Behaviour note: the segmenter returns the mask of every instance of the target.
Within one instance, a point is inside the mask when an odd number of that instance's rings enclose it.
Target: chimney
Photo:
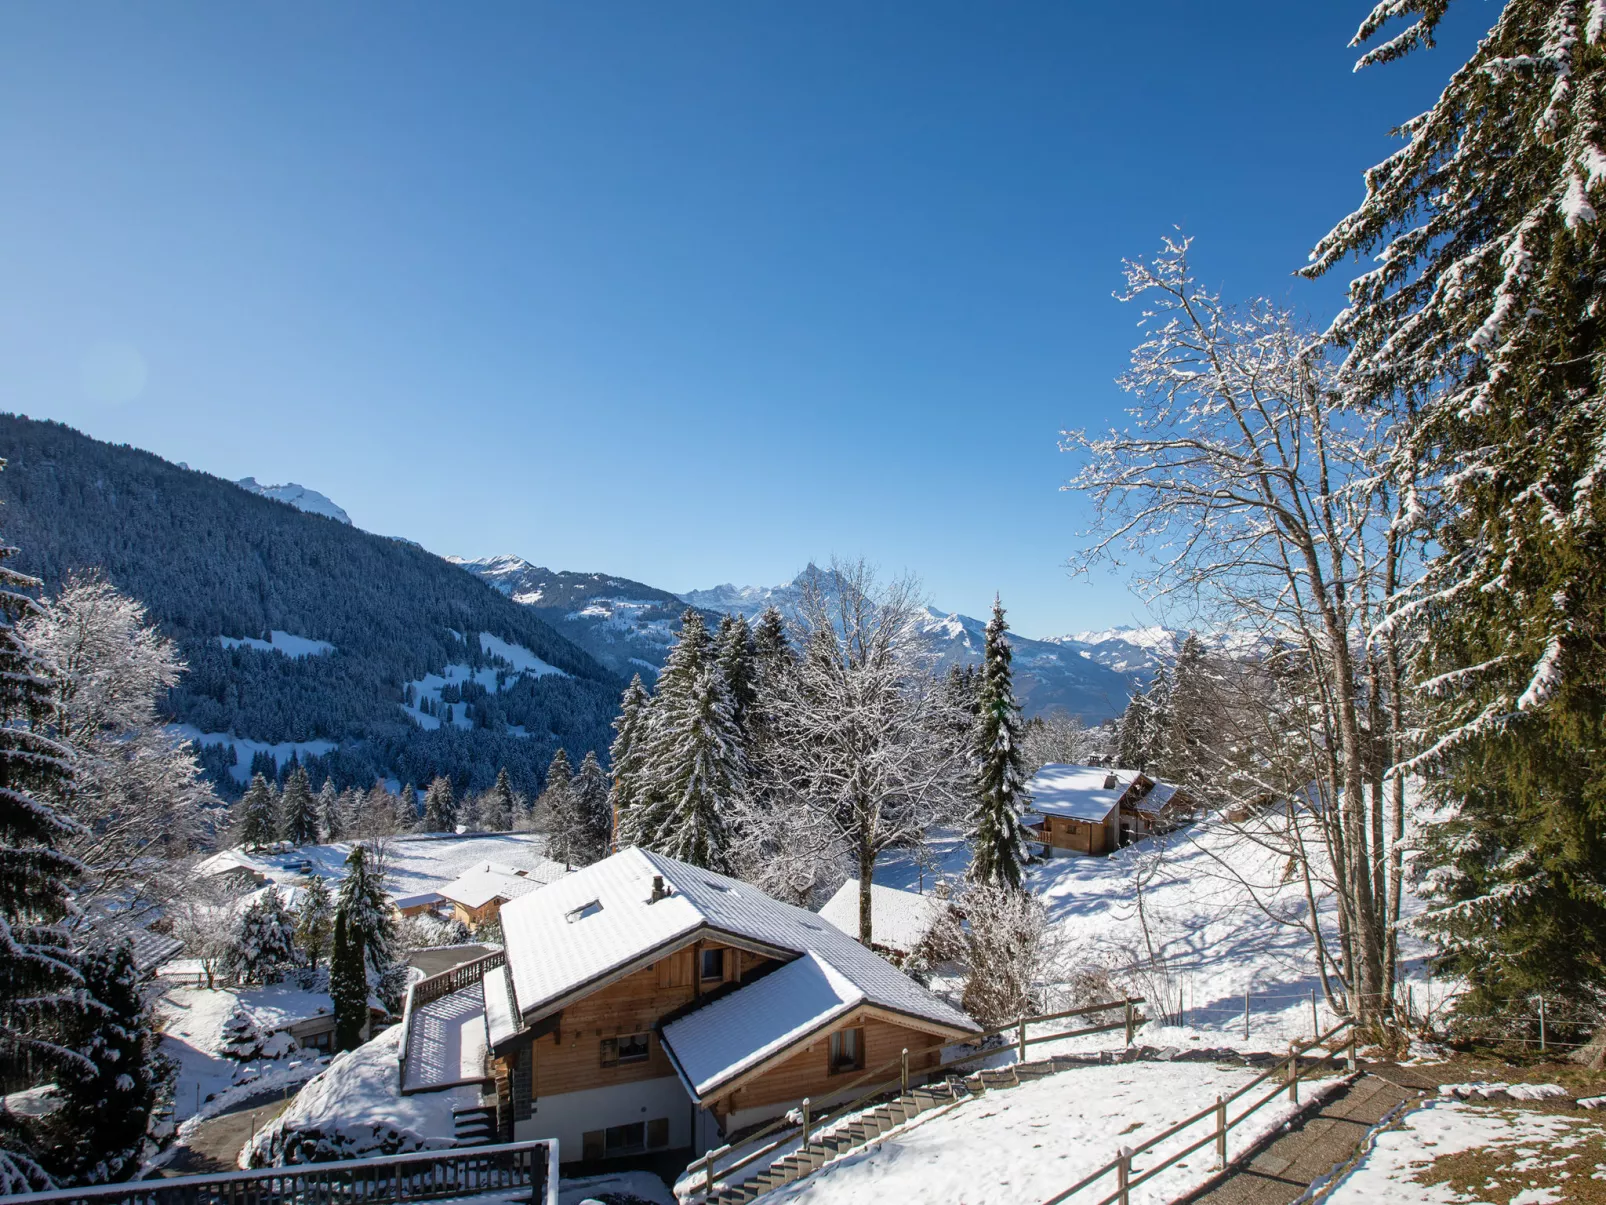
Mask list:
[[[1108,790],[1115,789],[1118,785],[1118,779],[1116,775],[1112,773],[1107,775],[1104,784],[1104,789]]]
[[[648,903],[655,903],[662,899],[667,897],[669,893],[665,886],[663,875],[654,875],[652,892]]]

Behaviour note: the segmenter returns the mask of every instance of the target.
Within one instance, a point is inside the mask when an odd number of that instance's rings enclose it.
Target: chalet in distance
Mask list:
[[[940,957],[941,951],[936,949],[941,923],[953,908],[946,899],[872,883],[872,921],[871,948],[899,965],[912,956]],[[850,877],[820,910],[819,915],[844,933],[855,935],[859,932],[860,881]]]
[[[444,987],[410,995],[401,1069],[404,1094],[478,1082],[496,1100],[507,1138],[558,1137],[564,1162],[601,1160],[660,1151],[709,1149],[735,1130],[784,1113],[806,1096],[822,1106],[863,1070],[910,1053],[911,1070],[935,1068],[944,1045],[979,1032],[975,1023],[816,914],[775,901],[746,883],[632,847],[501,906],[505,951],[451,973]]]
[[[1023,818],[1034,839],[1050,856],[1071,853],[1103,855],[1142,837],[1175,828],[1192,813],[1193,803],[1179,787],[1154,780],[1142,772],[1073,764],[1053,763],[1043,766],[1027,784],[1033,810]]]

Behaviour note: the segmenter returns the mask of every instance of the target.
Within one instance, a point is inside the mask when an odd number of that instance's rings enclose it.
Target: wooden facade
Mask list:
[[[1107,854],[1112,849],[1106,822],[1084,820],[1055,815],[1046,815],[1041,825],[1035,830],[1043,843],[1053,848],[1095,855]]]

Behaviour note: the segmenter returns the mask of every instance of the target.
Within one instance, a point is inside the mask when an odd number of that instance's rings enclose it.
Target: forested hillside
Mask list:
[[[331,774],[339,785],[366,785],[379,775],[423,784],[440,772],[464,789],[488,787],[504,764],[520,789],[534,790],[555,748],[605,753],[621,681],[534,613],[445,561],[411,544],[374,535],[248,492],[230,482],[181,468],[143,451],[95,441],[63,425],[0,414],[0,536],[22,549],[14,563],[55,590],[69,572],[100,567],[116,586],[143,601],[182,650],[190,670],[168,698],[173,720],[205,733],[238,738],[228,745],[212,742],[205,761],[216,776],[238,782],[253,744],[298,745],[315,780]],[[251,639],[226,648],[219,637]]]

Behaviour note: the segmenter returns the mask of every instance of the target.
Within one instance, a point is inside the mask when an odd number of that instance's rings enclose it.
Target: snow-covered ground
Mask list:
[[[285,1111],[254,1135],[241,1154],[241,1166],[263,1166],[444,1148],[453,1145],[453,1110],[476,1106],[481,1091],[477,1085],[401,1096],[397,1068],[403,1027],[395,1026],[355,1050],[339,1055],[303,1088]]]
[[[547,839],[541,834],[521,832],[452,835],[440,834],[416,834],[392,838],[385,842],[385,889],[394,899],[437,891],[474,867],[490,862],[531,869],[542,861]],[[344,878],[352,843],[337,842],[297,847],[281,853],[255,853],[236,848],[223,851],[200,864],[197,871],[204,875],[237,866],[255,871],[282,887],[294,887],[311,873],[335,883]]]
[[[1075,1069],[971,1099],[946,1112],[926,1115],[771,1196],[773,1202],[819,1202],[831,1205],[885,1205],[889,1202],[954,1202],[966,1205],[1018,1205],[1047,1199],[1116,1157],[1121,1147],[1144,1141],[1254,1079],[1253,1071],[1199,1064],[1138,1063]],[[1205,1181],[1215,1172],[1214,1149],[1210,1144],[1132,1191],[1133,1203],[1167,1202]],[[1276,1130],[1297,1108],[1279,1097],[1233,1131],[1232,1141],[1239,1149]],[[1213,1118],[1207,1118],[1133,1160],[1134,1174],[1213,1131]],[[1115,1190],[1114,1174],[1099,1182],[1095,1200]],[[1248,1099],[1258,1099],[1263,1089],[1257,1086]]]
[[[420,727],[431,730],[438,729],[442,720],[437,716],[425,713],[420,705],[426,698],[434,705],[441,705],[441,691],[449,685],[460,687],[471,680],[491,694],[507,689],[522,676],[540,677],[551,674],[568,677],[566,672],[546,662],[526,647],[509,642],[490,633],[480,632],[478,638],[482,651],[503,661],[501,666],[483,666],[477,670],[466,664],[449,664],[439,673],[427,673],[421,678],[405,684],[404,691],[413,702],[400,704],[402,708]],[[452,726],[470,730],[474,725],[461,701],[452,705]]]
[[[337,747],[337,742],[321,739],[297,742],[268,743],[234,736],[227,733],[205,733],[191,724],[171,725],[170,729],[185,740],[197,742],[203,746],[223,745],[234,749],[235,762],[228,772],[235,781],[243,784],[249,782],[252,760],[257,753],[265,752],[272,756],[277,766],[282,767],[288,762],[293,754],[300,760],[310,756],[323,756]]]
[[[277,652],[293,659],[302,657],[326,655],[335,651],[335,646],[331,643],[277,630],[272,630],[268,641],[250,637],[237,638],[224,635],[218,638],[223,648],[245,647],[261,651]]]
[[[1376,1134],[1369,1151],[1326,1197],[1327,1205],[1446,1205],[1451,1202],[1496,1201],[1511,1205],[1542,1205],[1571,1200],[1595,1200],[1606,1194],[1598,1182],[1606,1180],[1606,1124],[1597,1118],[1441,1098],[1404,1115],[1397,1127]]]

